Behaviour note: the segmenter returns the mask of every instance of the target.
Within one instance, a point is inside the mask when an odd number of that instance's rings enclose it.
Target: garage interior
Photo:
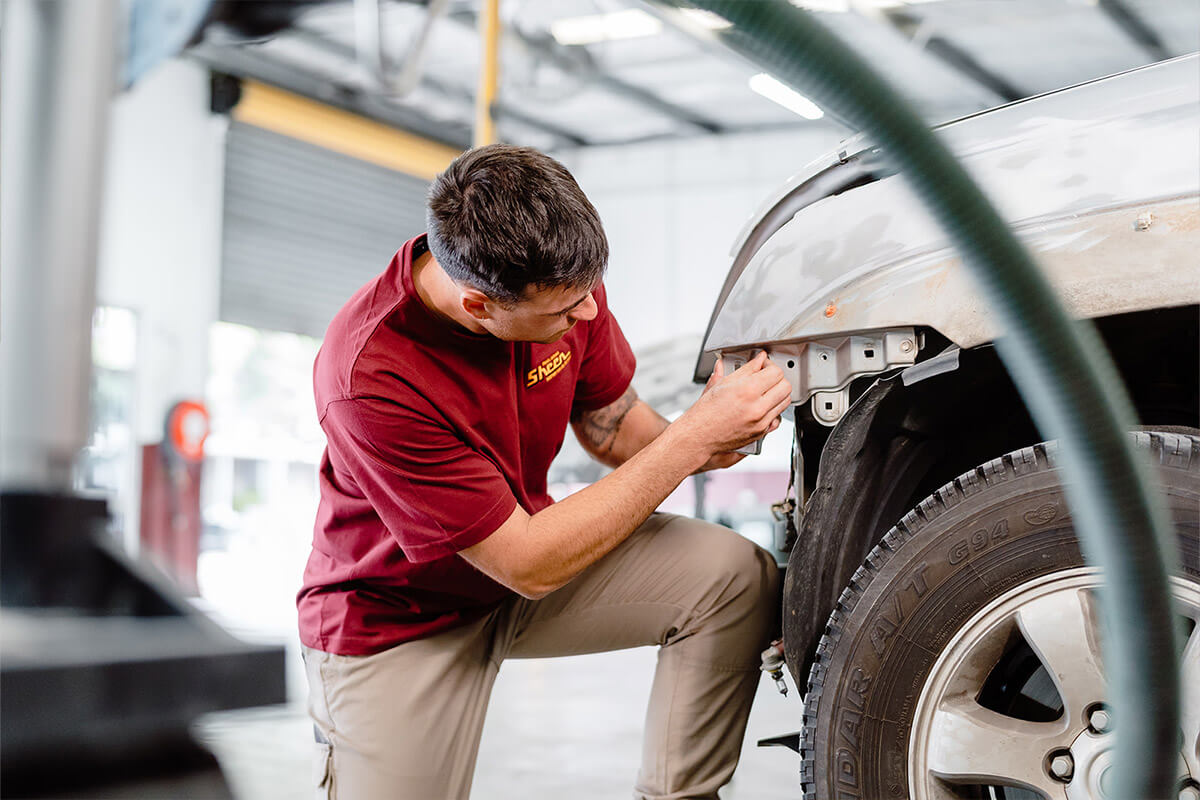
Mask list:
[[[313,2],[202,0],[107,2],[92,46],[111,47],[112,86],[93,136],[99,164],[71,163],[95,194],[95,234],[72,255],[95,280],[88,317],[88,383],[42,375],[38,381],[87,418],[86,439],[57,488],[98,503],[116,563],[136,564],[138,592],[181,598],[175,611],[214,623],[242,644],[221,652],[247,670],[273,671],[258,694],[224,698],[191,724],[195,742],[216,756],[220,776],[187,788],[121,773],[81,778],[52,791],[21,783],[28,796],[293,798],[311,796],[313,736],[296,624],[296,595],[311,544],[324,439],[313,409],[312,366],[330,319],[358,288],[382,270],[403,241],[423,231],[428,183],[463,151],[493,141],[535,147],[562,161],[598,210],[612,251],[605,281],[610,305],[637,357],[636,392],[671,421],[701,396],[696,367],[740,238],[811,163],[864,148],[862,131],[721,39],[731,23],[711,11],[630,0],[344,0]],[[1200,5],[1193,0],[793,0],[882,74],[930,127],[1200,50]],[[587,656],[506,662],[489,706],[472,797],[625,797],[633,782],[656,651],[643,648]],[[778,509],[797,483],[792,412],[757,454],[726,470],[688,478],[660,508],[725,524],[789,563],[788,512]],[[789,742],[804,725],[803,686],[787,672],[785,696],[766,675],[758,688],[737,771],[721,798],[802,798],[801,761]],[[1164,317],[1188,377],[1161,429],[1195,433],[1196,302],[1185,297]],[[3,0],[5,126],[17,115],[9,82],[24,63],[17,37],[52,4],[76,13],[93,0]],[[14,588],[34,580],[6,570],[2,651],[7,676],[26,668],[27,603]],[[550,494],[561,500],[607,473],[569,436],[549,475]],[[1123,365],[1142,357],[1128,342],[1141,320],[1112,315],[1100,331]],[[22,282],[0,285],[6,323],[19,315]],[[937,797],[1041,798],[1038,788],[1018,788]],[[5,237],[19,225],[16,188],[4,198]],[[3,382],[17,381],[31,363],[7,352]],[[1200,800],[1200,776],[1190,772],[1173,797]],[[846,797],[905,797],[908,789],[878,787]],[[966,470],[1018,447],[998,434],[1003,447],[962,465]],[[1184,718],[1197,718],[1200,696],[1184,685]],[[75,314],[80,293],[74,302],[50,301],[43,314]],[[13,555],[15,511],[5,516],[6,560]],[[202,449],[185,453],[192,424],[203,426]],[[35,156],[6,144],[5,168]],[[955,343],[931,331],[923,341],[932,353]],[[1200,270],[1194,257],[1178,266],[1191,287]],[[823,439],[798,471],[816,474]],[[0,489],[24,489],[10,470]],[[1194,615],[1183,635],[1195,654]],[[6,250],[5,279],[21,254]],[[113,636],[149,637],[137,625]],[[62,69],[86,65],[67,52]],[[9,413],[7,439],[21,423]]]

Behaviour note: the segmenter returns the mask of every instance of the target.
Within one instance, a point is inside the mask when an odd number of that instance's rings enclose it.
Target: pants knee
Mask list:
[[[716,602],[722,609],[722,613],[739,617],[747,621],[761,619],[764,625],[774,625],[781,605],[781,584],[778,566],[770,553],[739,534],[716,526],[710,526],[704,552]]]
[[[748,550],[742,557],[740,563],[740,574],[745,586],[742,593],[745,603],[764,619],[765,624],[774,625],[777,619],[781,604],[781,582],[779,570],[774,558],[770,553],[747,539]]]

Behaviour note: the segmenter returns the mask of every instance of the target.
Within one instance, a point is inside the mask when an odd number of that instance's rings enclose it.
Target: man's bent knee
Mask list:
[[[768,636],[774,629],[780,606],[780,581],[778,568],[772,555],[748,539],[726,528],[706,522],[680,518],[672,524],[684,536],[677,545],[692,584],[702,594],[697,599],[696,610],[698,617],[735,625],[762,630],[762,637]]]
[[[729,598],[743,597],[747,600],[767,599],[777,595],[779,584],[778,568],[772,555],[753,542],[732,530],[717,525],[701,522],[696,524],[703,527],[698,529],[696,553],[704,560],[704,568],[715,586],[728,587],[725,593]]]

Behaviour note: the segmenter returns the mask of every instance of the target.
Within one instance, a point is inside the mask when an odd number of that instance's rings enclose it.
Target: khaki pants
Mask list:
[[[643,757],[633,797],[641,799],[714,798],[735,770],[759,673],[760,655],[777,623],[778,571],[771,555],[726,528],[674,515],[655,514],[622,544],[567,585],[537,602],[517,597],[472,624],[368,656],[340,656],[306,648],[304,654],[310,688],[309,710],[325,740],[317,761],[318,796],[346,800],[431,800],[468,798],[490,692],[504,658],[536,658],[600,652],[647,645],[661,645],[645,723]]]

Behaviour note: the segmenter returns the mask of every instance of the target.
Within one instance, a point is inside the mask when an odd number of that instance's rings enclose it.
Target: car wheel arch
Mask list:
[[[805,463],[818,462],[817,470],[805,470],[803,496],[807,499],[785,578],[782,619],[786,662],[798,686],[804,687],[815,649],[841,593],[864,558],[893,524],[925,497],[961,473],[992,458],[1042,441],[993,346],[990,342],[947,359],[953,345],[905,370],[882,377],[862,378],[852,388],[855,398],[849,410],[832,430],[819,425],[807,412],[796,413],[797,433]],[[1128,313],[1094,320],[1127,387],[1142,424],[1161,430],[1200,432],[1200,373],[1192,367],[1200,356],[1200,307],[1189,306]],[[929,341],[950,344],[935,331],[926,332]],[[1181,381],[1163,384],[1162,374],[1182,375]]]

